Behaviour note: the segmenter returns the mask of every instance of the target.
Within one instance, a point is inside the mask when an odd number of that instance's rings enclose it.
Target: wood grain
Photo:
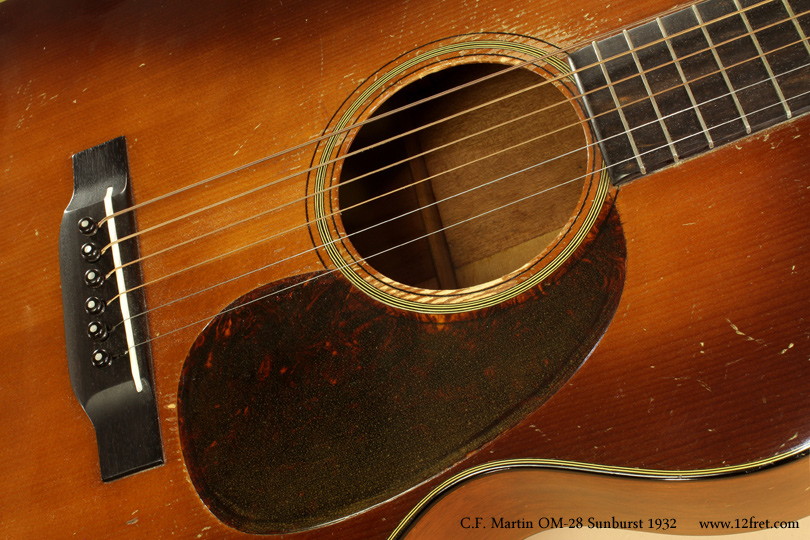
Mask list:
[[[58,227],[72,190],[71,154],[123,134],[128,137],[135,201],[143,202],[317,136],[361,80],[404,52],[448,36],[480,31],[528,34],[565,47],[672,7],[670,1],[552,1],[521,5],[501,1],[461,2],[338,2],[92,1],[8,0],[0,5],[0,205],[0,278],[4,296],[0,311],[0,486],[0,537],[235,538],[246,536],[223,525],[208,512],[187,477],[177,436],[176,395],[182,362],[203,324],[169,334],[174,329],[214,315],[236,298],[267,282],[323,268],[314,251],[152,312],[153,356],[167,465],[108,484],[100,482],[93,429],[72,394],[65,359],[57,249]],[[618,466],[693,469],[745,463],[805,447],[810,440],[810,269],[807,156],[810,120],[806,117],[634,182],[619,190],[617,205],[628,247],[627,280],[617,315],[591,357],[557,394],[519,425],[433,479],[370,510],[331,525],[284,538],[386,538],[405,514],[441,480],[478,463],[517,457],[556,458]],[[235,253],[225,265],[208,264],[158,282],[147,290],[148,304],[155,307],[231,276],[312,248],[301,205],[294,205],[226,230],[224,225],[305,194],[305,177],[299,176],[222,210],[184,217],[172,229],[157,229],[141,238],[142,253],[154,253],[192,235],[214,231],[204,240],[143,262],[148,282],[215,255],[225,246],[244,247],[262,233],[300,228]],[[136,214],[141,230],[308,166],[312,149],[304,149],[193,191],[193,195],[143,207]],[[718,497],[738,490],[733,482]]]
[[[772,529],[777,522],[786,524],[806,515],[810,510],[806,493],[810,484],[810,471],[806,458],[783,466],[784,470],[773,469],[757,473],[754,477],[736,476],[720,480],[706,479],[698,481],[658,481],[628,476],[614,476],[554,469],[506,470],[475,478],[438,500],[408,532],[407,539],[414,540],[453,537],[457,535],[476,540],[524,539],[545,529],[565,530],[582,535],[597,535],[605,530],[621,529],[672,535],[711,535],[713,531],[700,526],[700,522],[724,520],[736,525],[768,521]],[[779,537],[784,531],[771,529],[770,533]],[[725,533],[748,532],[738,528]]]

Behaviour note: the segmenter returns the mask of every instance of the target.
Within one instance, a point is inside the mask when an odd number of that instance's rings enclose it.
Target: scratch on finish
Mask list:
[[[797,439],[798,435],[798,432],[797,432],[784,443],[780,446],[780,449],[786,446],[789,442],[794,440]]]
[[[781,351],[781,354],[785,354],[788,350],[794,347],[794,343],[790,343],[786,348]]]
[[[739,330],[739,328],[726,317],[726,321],[730,324],[731,328],[735,331],[736,334],[745,337],[749,341],[754,341],[763,345],[766,345],[762,339],[756,339],[750,336]]]
[[[234,153],[233,156],[237,155],[240,150],[246,145],[249,140],[250,137],[249,137],[245,139],[245,140],[237,149]],[[261,122],[254,128],[254,132],[261,126]]]
[[[323,77],[325,68],[325,59],[324,52],[323,41],[322,37],[319,37],[320,59],[320,70],[321,78]]]
[[[711,388],[704,382],[702,380],[698,379],[695,380],[701,385],[701,386],[707,390],[707,391],[712,392]]]

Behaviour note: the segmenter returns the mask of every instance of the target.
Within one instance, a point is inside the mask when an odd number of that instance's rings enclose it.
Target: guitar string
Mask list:
[[[585,45],[579,44],[551,52],[542,58],[536,58],[508,68],[502,71],[465,84],[391,111],[383,115],[368,119],[345,127],[340,130],[328,133],[287,149],[275,153],[187,186],[120,210],[100,220],[99,225],[118,216],[153,203],[250,168],[330,138],[336,135],[343,134],[368,123],[438,98],[461,89],[521,67],[540,62],[545,58],[563,55],[572,50],[580,48]],[[741,10],[737,10],[688,29],[674,33],[638,48],[632,48],[618,55],[604,60],[605,63],[611,61],[704,27],[738,15],[772,2],[780,3],[780,0],[763,0]],[[626,26],[620,30],[634,28],[653,21],[660,17],[685,9],[685,6],[675,7],[660,14]],[[562,77],[545,81],[541,84],[558,82],[579,71],[599,66],[603,62],[596,62],[569,73]],[[282,178],[239,195],[247,195],[265,187],[270,187],[291,177]],[[119,239],[121,243],[162,225],[159,225]],[[614,35],[616,31],[608,31],[593,38],[600,39]],[[167,224],[200,212],[196,211],[171,220]],[[234,197],[230,197],[217,204],[229,203]],[[524,92],[533,89],[530,87],[522,90]],[[777,24],[781,24],[791,19],[786,19]],[[298,171],[293,177],[303,173]],[[111,247],[107,245],[102,252]],[[501,99],[506,99],[512,96],[506,96]],[[797,17],[805,14],[801,13]],[[206,208],[199,211],[210,209]]]
[[[392,190],[380,195],[365,200],[355,204],[323,216],[323,218],[328,218],[353,209],[365,204],[382,198],[395,192],[410,188],[420,183],[432,180],[442,175],[456,171],[464,167],[484,160],[499,154],[516,148],[554,134],[579,126],[583,124],[587,125],[588,121],[586,120],[564,126],[552,131],[538,136],[478,158],[447,170],[446,170]],[[107,301],[112,303],[122,295],[147,286],[152,285],[203,265],[211,263],[272,239],[282,236],[294,231],[314,224],[317,221],[311,220],[294,226],[254,241],[229,251],[191,265],[186,265],[182,269],[172,272],[151,280],[132,287],[116,295]],[[723,68],[727,70],[764,57],[768,54],[774,53],[784,48],[791,47],[801,42],[801,40],[771,50],[766,53],[747,59],[706,74],[689,82],[691,84],[710,76],[720,73]],[[177,246],[189,243],[195,241],[200,238],[219,232],[226,227],[223,227],[182,243],[138,259],[136,259],[122,266],[127,266],[143,260],[150,257],[167,251]],[[652,99],[659,95],[684,86],[684,84],[680,84],[660,91],[627,103],[621,105],[621,107],[626,107]],[[555,157],[545,161],[540,164],[545,164],[576,152],[590,148],[594,144],[592,143],[577,149]],[[747,89],[749,87],[743,87],[731,92],[718,97],[718,98],[730,96]],[[385,167],[357,177],[350,179],[350,181],[358,180],[363,177],[383,170],[388,167]],[[591,117],[594,118],[617,111],[620,107],[617,107]],[[637,126],[631,130],[638,129],[647,125],[658,123],[657,119],[641,126]],[[778,76],[783,76],[797,69],[801,69],[803,65],[798,68],[782,73]],[[298,202],[306,200],[310,195],[297,199]],[[256,217],[255,215],[243,220],[243,222]],[[440,199],[437,203],[443,202],[448,199]],[[111,275],[117,268],[111,271],[107,276]],[[759,82],[766,82],[770,79],[765,79]],[[565,104],[570,102],[564,101],[559,104]],[[414,211],[405,213],[406,216]],[[394,220],[404,216],[397,216]],[[320,190],[320,192],[324,192],[328,190]],[[404,159],[401,163],[408,161]],[[417,155],[408,159],[413,159]],[[679,111],[678,114],[685,111]],[[343,182],[344,185],[349,182]]]
[[[637,156],[633,156],[609,166],[605,166],[578,177],[573,178],[565,182],[526,196],[444,227],[436,231],[429,233],[377,252],[361,260],[347,263],[346,267],[357,266],[363,262],[428,237],[482,217],[542,194],[551,190],[601,172],[612,166],[634,161]],[[331,269],[327,269],[312,277],[269,294],[257,298],[225,309],[215,314],[172,329],[157,336],[149,338],[132,346],[138,347],[167,336],[206,322],[212,318],[278,294],[341,270],[341,266]],[[691,134],[672,141],[673,145],[697,136],[706,135],[702,129]],[[780,101],[747,113],[752,116],[771,108],[783,106]],[[640,153],[639,156],[649,154],[669,147],[669,142],[663,145]],[[742,117],[736,117],[713,126],[713,129],[729,124],[740,121]],[[129,317],[131,320],[170,304],[163,305],[150,309]],[[220,285],[220,283],[204,290],[195,292],[183,298],[172,300],[171,304],[190,297]],[[810,90],[785,99],[792,101],[810,94]],[[253,273],[278,263],[274,262],[262,268],[251,271]],[[227,282],[244,277],[245,274],[228,280]],[[726,94],[705,102],[704,103],[730,95]],[[114,358],[118,358],[129,353],[125,351]],[[799,69],[810,66],[809,63],[794,69]],[[685,111],[680,111],[667,116],[677,115]],[[123,322],[114,326],[112,331],[119,327]],[[768,81],[760,81],[749,86],[752,86]],[[519,171],[508,176],[523,172]],[[501,178],[492,182],[498,182]]]
[[[378,252],[362,260],[349,263],[345,266],[357,266],[362,262],[420,240],[437,233],[457,226],[513,205],[543,193],[548,190],[543,190],[496,208],[450,225],[444,228]],[[326,270],[312,277],[279,290],[243,303],[222,310],[213,316],[213,318],[287,291],[333,273],[340,270],[339,267],[330,270]],[[132,347],[138,347],[211,320],[212,316],[208,316],[140,342]],[[703,135],[705,131],[701,130],[673,141],[673,144],[681,142],[696,136]],[[782,107],[781,101],[753,111],[749,114],[753,115],[774,107]],[[569,183],[588,176],[606,170],[607,166],[587,174],[568,181]],[[641,153],[643,155],[668,148],[669,143]],[[714,126],[715,128],[735,122],[740,121],[740,116]],[[787,102],[810,94],[810,90],[786,99]],[[617,162],[613,166],[633,161],[637,158],[633,157]],[[128,350],[121,354],[114,357],[116,359],[128,354]],[[132,319],[141,315],[137,313]],[[141,314],[144,314],[152,310],[147,310]]]
[[[378,226],[383,225],[427,208],[493,184],[507,178],[546,164],[558,158],[555,157],[520,170],[468,189],[456,194],[404,213],[350,234],[336,239],[330,243],[334,243],[344,238],[348,238],[355,234],[360,234],[368,231]],[[143,312],[143,314],[156,310],[230,282],[306,254],[317,251],[318,247],[314,247],[273,262],[222,282],[194,292]],[[770,79],[764,79],[728,93],[717,96],[700,103],[699,105],[706,105],[714,101],[728,97],[735,93],[750,89],[759,84],[768,83]],[[692,106],[669,114],[661,119],[667,119],[692,110]],[[656,124],[660,121],[656,119],[630,129],[630,131],[643,128],[647,126]],[[809,63],[777,75],[780,77],[810,66]],[[627,130],[603,139],[608,140],[628,134]],[[567,153],[572,154],[599,143],[595,142],[584,147],[573,150]],[[551,187],[547,191],[560,187],[566,183]],[[757,114],[754,110],[750,115]],[[688,137],[694,137],[697,133]],[[327,242],[324,246],[331,244]],[[584,177],[577,177],[576,180]]]
[[[278,184],[282,182],[301,175],[312,170],[312,168],[300,171],[298,171],[282,178],[278,178],[268,183],[227,198],[206,206],[168,220],[164,222],[151,227],[146,228],[119,239],[118,241],[122,242],[152,231],[163,226],[179,221],[242,197],[253,194],[264,189]],[[517,92],[503,96],[497,100],[485,103],[451,117],[447,117],[434,123],[425,125],[408,132],[393,137],[385,141],[381,141],[371,146],[346,154],[328,162],[319,164],[324,166],[334,162],[371,149],[375,147],[448,120],[459,115],[478,109],[503,99],[507,99],[519,94],[541,86],[549,82],[557,82],[560,78],[545,81],[532,87],[529,87]],[[703,25],[698,25],[685,31],[670,35],[645,45],[645,47],[650,47],[656,43],[660,43],[684,33],[702,28]],[[731,13],[710,21],[704,24],[713,24],[727,17],[738,15],[744,11]],[[626,52],[606,60],[610,61],[631,53],[637,49],[631,49]],[[680,60],[683,60],[701,52],[702,51],[698,51],[680,58]],[[727,41],[733,41],[749,35],[751,33],[746,33]],[[782,24],[790,19],[786,19],[773,24],[775,25]],[[618,84],[627,79],[621,79],[623,80],[613,81],[614,84]],[[270,209],[260,214],[264,215],[275,209]],[[771,26],[759,28],[755,31],[761,31]],[[102,255],[109,247],[109,245],[102,249]],[[765,2],[749,7],[750,8],[756,7],[765,3],[769,0]],[[592,67],[601,64],[598,62],[590,66]],[[287,206],[293,202],[281,206]],[[716,45],[726,44],[723,42]],[[593,90],[598,92],[599,88]],[[587,66],[580,69],[587,69]],[[573,73],[580,71],[576,70]]]
[[[479,83],[537,62],[542,59],[534,58],[509,67],[503,71],[480,78],[447,90],[439,94],[429,96],[420,101],[405,105],[374,118],[370,118],[344,127],[339,130],[323,134],[304,142],[253,161],[194,183],[120,210],[109,216],[105,216],[99,223],[100,225],[107,220],[189,190],[255,166],[289,153],[300,150],[308,146],[321,142],[334,136],[346,133],[369,123],[403,111]],[[676,6],[657,15],[648,17],[620,28],[618,32],[654,21],[658,17],[663,17],[687,8],[689,5]],[[742,10],[727,14],[712,20],[708,24],[714,23],[764,5],[772,1],[777,2],[782,0],[763,0],[758,3],[747,7]],[[542,58],[547,58],[565,54],[582,46],[579,44],[557,49]],[[598,40],[614,35],[616,31],[605,31],[592,38]],[[676,37],[693,29],[688,29],[668,36]],[[584,69],[600,65],[596,63],[582,68]],[[698,0],[695,5],[706,0]]]
[[[258,271],[291,259],[305,254],[314,250],[315,249],[310,249],[300,253],[292,255],[269,264],[257,269],[253,270],[241,275],[231,279],[227,280],[221,284],[227,283]],[[363,230],[357,231],[352,234],[359,234],[367,231],[375,227],[389,222],[400,218],[406,215],[417,212],[421,210],[421,208],[417,208],[399,216],[396,216],[378,224],[372,225]],[[156,306],[153,310],[158,309],[167,305],[171,304],[175,302],[205,291],[220,285],[219,283],[202,290],[169,302],[160,306]],[[446,200],[462,195],[488,185],[492,184],[495,181],[491,181],[484,184],[475,187],[447,198]],[[732,95],[733,94],[730,93],[718,96],[700,104],[701,105],[705,105],[706,103]],[[658,120],[653,120],[645,124],[637,126],[632,129],[639,129],[649,125],[658,123]],[[807,66],[800,66],[787,72],[781,73],[777,76],[780,77],[786,75],[792,72],[797,70],[802,69]],[[558,156],[537,164],[531,168],[542,165],[546,164],[551,161],[562,156]],[[745,90],[759,83],[754,83],[754,84],[743,87],[736,90],[733,92],[740,92]],[[566,155],[575,153],[586,148],[592,145],[588,145],[582,148],[570,151]],[[684,110],[673,113],[667,117],[676,115],[692,109],[684,109]],[[766,83],[770,82],[767,78],[766,80],[760,81],[760,83]],[[624,135],[624,133],[619,133],[610,138],[617,136]],[[437,204],[444,201],[440,199],[433,204]],[[255,242],[252,245],[258,244],[262,240]],[[752,112],[747,114],[753,114]],[[518,171],[519,173],[524,171]],[[431,204],[426,206],[432,206]],[[497,181],[501,179],[497,179]]]
[[[163,226],[179,221],[237,199],[326,166],[331,165],[347,158],[380,146],[462,115],[482,108],[544,85],[551,81],[547,80],[540,83],[484,103],[477,106],[375,143],[369,146],[342,155],[306,169],[290,174],[236,195],[144,229],[117,240],[121,242],[152,231]],[[359,176],[339,182],[341,187],[366,177],[464,141],[559,106],[573,103],[574,100],[622,83],[641,75],[645,75],[703,53],[712,50],[711,46],[662,64],[638,74],[619,79],[581,94],[573,94],[573,99],[567,99],[528,113],[436,147],[399,161],[387,165]],[[139,263],[147,259],[233,227],[280,210],[291,205],[322,195],[338,187],[335,185],[286,202],[255,214],[230,222],[218,228],[180,242],[126,263],[123,266]],[[733,65],[724,66],[715,71],[689,81],[690,84],[709,76],[726,71],[748,61],[762,58],[766,55],[794,45],[800,41],[798,41],[737,63]],[[790,17],[715,44],[715,48],[750,36],[756,32],[794,20]],[[592,117],[597,117],[645,100],[645,97]],[[683,83],[648,96],[652,97],[684,86]],[[116,242],[111,242],[101,250],[102,254]],[[104,278],[108,279],[118,268],[114,268]],[[614,60],[624,54],[609,58],[607,61]],[[481,159],[476,159],[464,165],[481,161]],[[689,31],[698,30],[696,26]],[[716,19],[709,22],[715,23]],[[368,200],[360,204],[372,201]]]

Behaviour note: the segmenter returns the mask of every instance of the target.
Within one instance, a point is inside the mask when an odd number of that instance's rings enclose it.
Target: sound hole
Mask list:
[[[454,289],[482,284],[504,276],[526,264],[552,243],[565,229],[577,206],[583,188],[588,156],[585,134],[578,114],[561,90],[535,71],[513,69],[484,81],[361,127],[349,151],[363,151],[345,160],[338,192],[342,222],[356,251],[382,274],[403,284],[430,289]],[[501,64],[462,64],[435,72],[400,89],[375,112],[376,116],[507,68]],[[481,107],[384,144],[380,142],[475,107]]]

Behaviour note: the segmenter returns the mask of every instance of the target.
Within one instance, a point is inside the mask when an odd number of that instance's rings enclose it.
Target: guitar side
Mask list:
[[[57,247],[60,219],[72,193],[71,155],[126,133],[136,204],[318,135],[360,80],[407,50],[450,36],[486,30],[531,35],[565,47],[672,7],[667,1],[610,3],[549,1],[521,8],[505,2],[451,2],[441,10],[427,1],[359,6],[318,1],[294,3],[243,2],[237,7],[215,2],[62,2],[8,0],[0,4],[0,47],[4,51],[0,87],[0,158],[3,237],[0,241],[0,279],[5,295],[0,312],[0,425],[4,440],[0,458],[0,537],[246,537],[214,518],[189,481],[178,432],[177,395],[183,360],[202,327],[184,329],[152,344],[165,465],[106,484],[100,480],[94,431],[71,390],[65,355]],[[810,120],[807,116],[622,186],[615,201],[627,248],[627,274],[617,312],[589,359],[554,396],[512,428],[430,480],[364,512],[321,528],[269,538],[388,538],[402,519],[442,482],[470,468],[501,460],[545,458],[615,467],[675,470],[708,470],[774,459],[804,450],[810,443],[810,248],[808,150]],[[264,284],[323,269],[322,261],[313,252],[250,276],[194,303],[211,317],[235,299]],[[301,207],[293,205],[267,221],[195,246],[195,256],[209,257],[224,243],[300,220]],[[307,251],[313,241],[304,229],[245,252],[246,263],[275,250]],[[247,187],[310,162],[310,149],[234,180]],[[306,193],[305,178],[278,187],[242,210],[253,212]],[[196,199],[170,208],[144,207],[136,216],[142,230],[199,205]],[[176,306],[155,314],[149,321],[156,336],[172,331],[188,306]],[[143,265],[145,279],[160,277],[163,267],[183,262],[171,255]],[[159,251],[177,240],[168,233],[142,239],[142,252]],[[179,281],[177,291],[190,291],[210,267],[201,267]],[[220,183],[208,189],[201,202],[229,196],[232,184]],[[721,484],[716,497],[741,492],[742,476]],[[641,504],[656,488],[644,484],[627,497]],[[520,499],[521,472],[501,486]],[[146,291],[149,305],[165,303],[164,293]],[[180,234],[191,234],[202,225],[189,217]],[[768,474],[789,479],[794,469],[775,467]],[[459,491],[459,497],[477,501],[481,495]],[[790,500],[802,508],[801,489]],[[441,525],[447,513],[430,518]]]
[[[524,539],[541,532],[553,530],[570,534],[593,534],[616,529],[660,534],[698,536],[747,532],[751,530],[776,529],[775,534],[795,534],[802,524],[796,520],[807,515],[809,509],[806,495],[810,479],[807,457],[786,461],[776,468],[766,468],[749,476],[729,467],[713,479],[708,471],[702,471],[694,477],[695,471],[674,475],[670,472],[600,467],[549,460],[531,460],[495,464],[466,478],[459,477],[452,488],[427,500],[401,524],[395,537],[416,540],[448,537],[462,533],[466,538],[501,540]]]

